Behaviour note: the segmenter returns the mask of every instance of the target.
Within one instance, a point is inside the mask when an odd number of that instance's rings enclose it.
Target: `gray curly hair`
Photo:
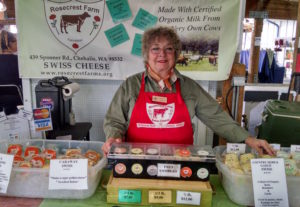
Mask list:
[[[151,45],[155,39],[159,37],[163,37],[169,40],[175,50],[175,60],[177,60],[181,52],[181,42],[179,38],[179,37],[174,29],[169,27],[160,26],[158,27],[150,28],[144,32],[142,40],[142,53],[144,60],[145,63],[149,62],[148,61],[148,55],[150,48]]]

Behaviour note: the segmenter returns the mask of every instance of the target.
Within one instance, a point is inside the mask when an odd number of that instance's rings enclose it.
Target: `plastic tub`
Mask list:
[[[138,143],[130,143],[114,143],[108,155],[108,162],[112,167],[114,177],[123,178],[159,179],[185,180],[208,181],[210,173],[215,166],[215,156],[211,146],[198,146],[190,145],[168,144]]]
[[[252,180],[252,176],[244,174],[239,174],[232,171],[222,162],[222,156],[221,158],[222,153],[226,150],[226,146],[218,146],[214,148],[216,155],[216,165],[219,171],[220,178],[224,189],[230,199],[234,202],[241,205],[254,206],[254,198]],[[300,207],[300,198],[299,194],[300,186],[300,177],[296,176],[286,176],[287,180],[288,195],[289,203],[290,207]],[[287,148],[281,149],[285,151]]]
[[[106,158],[102,156],[103,155],[101,149],[103,142],[81,141],[40,140],[39,140],[16,140],[12,141],[0,141],[0,153],[6,153],[9,144],[21,144],[23,147],[23,151],[26,146],[38,146],[42,148],[46,148],[55,146],[58,150],[61,155],[65,149],[80,148],[84,152],[89,149],[94,150],[101,154],[101,159],[100,159],[96,165],[88,168],[88,189],[84,190],[48,190],[49,180],[49,168],[22,168],[14,167],[11,172],[10,180],[6,194],[0,194],[4,196],[29,197],[34,198],[46,198],[69,199],[83,199],[91,196],[95,191],[101,178],[102,170],[105,166],[107,162]]]

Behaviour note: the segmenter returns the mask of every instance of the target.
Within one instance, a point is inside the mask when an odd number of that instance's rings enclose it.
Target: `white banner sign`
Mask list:
[[[55,76],[65,76],[72,79],[106,79],[117,80],[124,79],[128,76],[144,70],[144,65],[141,53],[141,41],[142,35],[147,28],[162,25],[172,27],[176,30],[182,41],[182,52],[175,67],[186,75],[198,80],[225,80],[229,75],[239,41],[242,9],[245,1],[235,0],[226,1],[220,0],[108,0],[87,0],[83,1],[75,0],[16,0],[16,6],[18,34],[18,46],[20,73],[23,78],[51,78]]]

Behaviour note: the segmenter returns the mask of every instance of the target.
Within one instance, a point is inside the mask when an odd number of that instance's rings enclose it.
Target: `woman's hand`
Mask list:
[[[249,136],[245,141],[246,144],[250,146],[250,147],[254,149],[261,155],[263,154],[263,150],[265,150],[269,155],[274,156],[276,153],[272,146],[265,140],[261,139],[256,139],[255,137],[251,137]]]
[[[106,142],[103,144],[102,149],[103,152],[106,157],[107,155],[108,154],[112,144],[115,142],[117,143],[121,143],[122,141],[122,139],[120,138],[108,138]]]

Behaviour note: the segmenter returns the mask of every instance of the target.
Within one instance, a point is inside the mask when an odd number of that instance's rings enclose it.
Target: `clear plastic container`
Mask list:
[[[214,148],[216,155],[216,165],[219,171],[220,178],[224,189],[230,199],[234,202],[241,205],[254,206],[254,198],[252,180],[252,176],[244,174],[239,174],[230,170],[224,163],[222,160],[222,155],[226,149],[226,146],[218,146]],[[289,203],[290,207],[300,207],[300,198],[299,194],[300,188],[300,176],[286,176],[287,180],[288,195]],[[289,148],[280,148],[284,151],[289,151]]]
[[[190,145],[168,144],[138,143],[131,143],[128,142],[124,143],[113,143],[113,144],[108,155],[108,161],[113,170],[113,176],[120,178],[167,179],[187,180],[208,181],[210,172],[215,168],[215,156],[211,146],[196,146]]]
[[[23,152],[26,146],[37,146],[41,148],[51,148],[55,147],[60,154],[64,153],[66,149],[80,148],[83,153],[90,149],[95,151],[101,154],[101,158],[95,166],[88,167],[88,189],[84,190],[48,190],[49,182],[49,168],[23,168],[13,167],[11,173],[10,180],[6,194],[0,194],[4,196],[29,197],[34,198],[46,198],[69,199],[83,199],[91,196],[95,191],[101,178],[102,170],[107,164],[107,159],[103,156],[101,148],[104,142],[82,141],[75,141],[53,140],[32,140],[24,140],[4,141],[0,141],[0,153],[6,154],[8,146],[11,144],[21,144],[23,147]]]

